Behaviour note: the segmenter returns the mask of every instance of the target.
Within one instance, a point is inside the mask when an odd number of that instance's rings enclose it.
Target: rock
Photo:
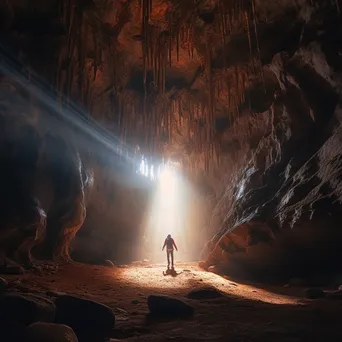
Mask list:
[[[128,312],[125,310],[121,308],[115,308],[115,312],[117,312],[119,314],[128,315]]]
[[[208,267],[207,263],[204,261],[200,261],[199,263],[199,267],[206,270]]]
[[[115,267],[114,263],[110,260],[104,260],[104,265],[110,267]]]
[[[219,268],[217,267],[219,266],[211,266],[208,268],[208,272],[215,273],[215,274],[219,274],[220,272]]]
[[[46,341],[53,342],[78,342],[77,336],[74,332],[71,327],[65,325],[49,323],[40,322],[36,322],[27,327],[26,332],[28,342],[48,342]]]
[[[305,290],[305,294],[307,298],[311,299],[315,299],[325,297],[325,293],[322,289],[316,288],[309,288]]]
[[[6,279],[0,277],[0,293],[1,293],[8,287],[8,283]]]
[[[17,275],[25,273],[25,271],[21,266],[17,265],[5,265],[0,267],[0,274]]]
[[[51,290],[48,290],[46,293],[47,296],[52,297],[58,297],[66,295],[66,293],[64,292],[55,291]]]
[[[197,288],[190,291],[187,296],[188,298],[193,299],[199,300],[200,299],[212,299],[216,298],[223,297],[223,294],[214,287],[212,287],[208,286],[208,287]]]
[[[22,295],[15,293],[5,293],[0,298],[0,320],[7,321],[14,321],[20,324],[25,326],[37,321],[48,322],[53,322],[55,315],[55,307],[54,303],[46,298],[37,295],[29,294]]]
[[[115,324],[115,318],[114,314],[110,308],[102,304],[92,301],[68,295],[60,296],[56,299],[56,316],[55,323],[64,324],[70,326],[75,332],[80,341],[101,341],[109,337]]]
[[[19,291],[20,292],[28,293],[30,292],[30,288],[24,285],[20,284],[19,284],[15,286],[15,290]]]
[[[327,293],[327,298],[333,299],[342,300],[342,290],[337,290],[339,291],[335,291],[333,292]]]
[[[147,300],[148,307],[151,314],[157,315],[168,316],[189,316],[194,314],[194,308],[185,302],[178,299],[167,296],[159,295],[150,295]]]

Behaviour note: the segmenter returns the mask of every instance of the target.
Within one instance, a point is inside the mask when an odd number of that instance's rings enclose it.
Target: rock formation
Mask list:
[[[158,165],[162,158],[175,160],[181,165],[184,175],[199,194],[198,212],[205,216],[200,224],[193,224],[193,235],[201,235],[203,266],[219,272],[271,277],[292,277],[314,272],[337,272],[341,258],[339,246],[342,238],[338,224],[340,216],[340,158],[341,30],[340,1],[290,0],[285,1],[224,0],[97,0],[82,2],[76,0],[30,1],[30,5],[14,0],[1,6],[1,104],[1,151],[3,192],[0,218],[2,222],[0,242],[2,254],[21,263],[31,263],[30,248],[37,256],[69,260],[71,246],[76,259],[89,262],[118,258],[121,249],[131,248],[131,259],[138,255],[136,251],[143,233],[139,231],[154,185],[135,173],[142,157],[151,165]]]

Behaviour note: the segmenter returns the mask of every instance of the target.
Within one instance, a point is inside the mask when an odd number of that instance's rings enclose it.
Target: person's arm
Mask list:
[[[162,252],[163,251],[166,245],[166,239],[162,248]]]
[[[178,249],[176,245],[174,240],[172,241],[174,246],[177,251],[178,251]]]

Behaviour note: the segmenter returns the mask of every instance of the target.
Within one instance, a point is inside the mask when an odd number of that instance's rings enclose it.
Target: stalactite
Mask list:
[[[166,67],[167,61],[164,53],[163,55],[162,66],[162,93],[165,93],[166,81]]]
[[[169,42],[168,53],[169,63],[169,67],[173,66],[172,65],[172,32],[170,33]]]
[[[252,0],[252,6],[253,18],[256,41],[256,44],[258,55],[260,70],[263,83],[263,85],[265,93],[266,93],[266,88],[264,76],[261,60],[260,46],[259,41],[257,29],[256,16],[255,4],[255,0]]]
[[[236,108],[236,109],[238,108],[237,105],[237,101],[238,103],[237,99],[239,99],[239,76],[238,67],[236,66],[235,65],[234,70],[235,84],[236,90],[236,94],[234,100]],[[238,114],[238,109],[236,112],[237,116]]]
[[[208,126],[207,141],[210,145],[210,134],[213,126],[214,116],[214,100],[213,87],[213,83],[212,66],[211,68],[212,60],[212,55],[211,46],[209,45],[207,49],[207,62],[208,76],[209,96],[209,115],[207,125]]]
[[[93,35],[94,53],[93,71],[93,79],[95,82],[97,73],[98,67],[98,41],[96,36],[96,32],[93,28]]]
[[[176,36],[176,53],[177,63],[179,60],[179,43],[180,45],[179,36],[179,31]]]
[[[146,81],[147,83],[147,77],[148,61],[150,49],[149,50],[150,45],[149,36],[149,19],[151,7],[151,0],[141,0],[142,18],[143,35],[144,39],[142,40],[143,62],[143,72],[144,94],[143,115],[144,129],[146,133],[148,128],[147,123],[147,86]],[[148,132],[146,135],[146,142],[148,145]]]
[[[168,132],[169,142],[172,143],[172,123],[171,118],[172,114],[169,110],[168,112]]]
[[[249,17],[247,12],[245,12],[245,16],[246,26],[247,33],[249,46],[250,56],[251,59],[254,72],[255,74],[255,65],[253,56],[252,45],[251,35],[250,30]]]
[[[242,72],[242,95],[241,102],[244,103],[245,103],[245,99],[246,87],[246,76],[245,72]]]
[[[224,45],[226,42],[227,29],[226,28],[226,17],[225,10],[223,6],[223,2],[224,1],[220,0],[218,4],[220,17],[220,23],[219,21],[220,27],[222,37],[222,41]]]

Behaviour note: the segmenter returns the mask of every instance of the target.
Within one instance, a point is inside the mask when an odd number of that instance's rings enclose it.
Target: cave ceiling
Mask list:
[[[291,52],[291,48],[298,45],[303,37],[303,27],[308,24],[305,3],[319,9],[327,3],[336,10],[337,2],[329,1],[320,2],[299,0],[277,1],[243,0],[58,0],[48,2],[39,0],[13,0],[0,6],[2,41],[28,69],[38,74],[51,84],[63,98],[65,105],[71,99],[131,146],[139,146],[140,152],[149,157],[170,157],[182,162],[189,169],[199,167],[206,170],[219,161],[230,146],[222,144],[222,136],[228,132],[235,121],[243,117],[265,112],[270,108],[279,86],[274,75],[268,67],[274,55],[282,51]]]

